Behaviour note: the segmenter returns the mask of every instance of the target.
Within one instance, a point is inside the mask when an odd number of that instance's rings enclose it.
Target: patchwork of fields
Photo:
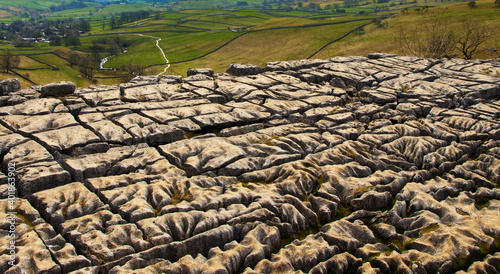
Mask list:
[[[325,9],[319,11],[291,10],[280,10],[271,5],[269,9],[255,9],[251,0],[247,9],[212,9],[216,6],[187,1],[169,11],[162,6],[143,4],[110,5],[102,8],[92,3],[85,9],[64,10],[50,14],[47,18],[51,20],[72,18],[76,21],[80,17],[90,20],[91,30],[80,35],[81,45],[68,47],[62,46],[37,45],[31,48],[15,48],[7,43],[0,46],[0,50],[11,50],[23,60],[15,74],[0,74],[0,79],[22,77],[23,86],[50,83],[64,79],[74,81],[79,87],[86,87],[94,83],[103,84],[119,83],[128,78],[120,68],[132,64],[146,69],[141,73],[154,74],[160,73],[166,67],[153,37],[161,38],[160,45],[171,64],[167,74],[185,75],[188,68],[211,67],[217,72],[224,72],[230,63],[251,63],[263,67],[267,61],[276,60],[284,61],[311,58],[324,58],[363,54],[374,52],[402,53],[398,41],[400,28],[411,25],[421,25],[437,12],[445,10],[447,23],[451,28],[457,28],[466,17],[482,21],[493,29],[500,27],[500,22],[494,19],[498,11],[491,1],[478,1],[476,8],[470,9],[466,3],[434,2],[428,4],[425,0],[417,2],[366,3],[360,6],[344,7],[345,13],[340,13],[334,9],[326,9],[326,3],[319,4]],[[126,52],[112,57],[103,65],[108,71],[98,71],[89,80],[76,67],[69,64],[72,52],[86,53],[100,59],[116,54],[106,51],[108,44],[99,49],[95,47],[96,41],[116,38],[126,41]],[[110,28],[110,18],[122,12],[153,9],[154,13],[147,18],[123,24],[114,28]],[[497,57],[499,51],[487,50],[497,48],[500,40],[500,34],[494,32],[489,43],[485,44],[475,57],[485,59]],[[49,1],[28,2],[31,9],[43,9],[55,4]],[[5,1],[0,1],[0,5],[9,5],[13,12],[21,6]],[[417,10],[426,5],[436,6],[425,13]],[[374,24],[375,20],[383,20],[383,26]],[[186,4],[193,4],[190,9],[182,9]],[[4,21],[20,19],[11,16]],[[34,53],[36,60],[27,61]],[[445,9],[437,7],[447,5]],[[137,35],[143,34],[151,37]]]

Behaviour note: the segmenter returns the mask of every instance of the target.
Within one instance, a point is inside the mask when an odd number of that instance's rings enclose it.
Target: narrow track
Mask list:
[[[145,37],[149,37],[152,38],[157,39],[156,42],[156,47],[158,48],[162,55],[165,61],[166,65],[165,69],[161,73],[157,74],[159,76],[166,73],[167,69],[170,67],[170,63],[165,54],[163,50],[159,45],[159,43],[162,39],[158,37],[150,36],[141,34],[137,34],[137,35]]]

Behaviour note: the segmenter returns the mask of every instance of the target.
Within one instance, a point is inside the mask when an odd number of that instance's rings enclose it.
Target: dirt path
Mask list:
[[[156,42],[156,46],[160,51],[165,61],[166,65],[165,69],[160,73],[157,75],[159,76],[166,73],[167,70],[170,66],[169,60],[166,57],[164,52],[160,46],[159,45],[159,41],[163,40],[162,39],[158,37],[150,36],[141,34],[137,34],[137,35],[145,37],[149,37],[152,38],[157,39]]]

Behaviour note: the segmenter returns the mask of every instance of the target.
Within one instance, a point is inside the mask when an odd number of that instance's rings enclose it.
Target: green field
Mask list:
[[[20,8],[24,8],[39,10],[44,10],[49,9],[51,5],[57,6],[61,5],[59,1],[41,0],[26,0],[22,1],[16,0],[0,0],[0,4],[7,6],[15,7]]]
[[[342,56],[353,55],[364,55],[371,52],[383,52],[401,54],[405,54],[400,49],[398,41],[400,28],[404,26],[418,26],[429,20],[429,17],[436,13],[439,9],[435,8],[426,13],[418,13],[414,9],[410,9],[408,14],[399,14],[391,19],[386,20],[388,24],[387,28],[378,28],[372,25],[365,27],[365,32],[361,35],[353,34],[340,41],[329,46],[316,55],[315,58],[327,58],[338,55]],[[440,8],[438,12],[444,12],[443,15],[446,21],[446,25],[452,29],[456,28],[460,28],[462,22],[466,20],[475,20],[483,23],[488,26],[492,30],[489,42],[481,47],[475,58],[487,59],[500,57],[498,51],[495,53],[488,51],[487,48],[498,48],[500,45],[500,33],[494,30],[500,29],[500,22],[499,18],[500,8],[495,8],[492,1],[478,1],[476,9],[470,9],[466,2],[451,4],[445,8]],[[459,55],[458,58],[464,58]]]
[[[7,44],[0,45],[0,50],[10,50],[21,58],[19,74],[29,73],[29,79],[37,84],[69,80],[82,87],[93,84],[74,67],[70,67],[67,60],[72,51],[93,53],[96,40],[118,36],[127,41],[127,52],[110,58],[104,67],[118,68],[128,64],[135,64],[145,67],[154,65],[158,71],[162,71],[164,60],[155,43],[158,37],[162,39],[159,44],[172,65],[167,73],[185,75],[188,68],[209,67],[222,73],[230,63],[250,63],[263,66],[270,61],[304,59],[315,53],[314,58],[326,58],[345,55],[363,55],[372,52],[402,53],[398,43],[399,29],[403,26],[420,26],[441,6],[446,6],[445,20],[451,27],[458,28],[464,19],[471,18],[482,21],[493,29],[500,29],[499,8],[495,8],[492,1],[477,1],[477,8],[471,9],[463,2],[433,2],[424,0],[382,3],[364,2],[362,6],[344,7],[342,2],[317,1],[324,9],[320,11],[294,10],[278,10],[275,4],[273,9],[260,9],[252,4],[262,4],[257,0],[251,0],[244,9],[235,9],[236,1],[186,1],[174,3],[168,8],[144,3],[107,6],[101,9],[94,2],[91,7],[49,13],[46,19],[84,18],[91,21],[91,31],[80,36],[81,45],[74,47],[51,47],[46,44],[28,48],[16,48]],[[110,18],[126,11],[134,11],[153,8],[159,15],[127,23],[111,30],[109,22]],[[53,5],[59,5],[54,1],[0,1],[0,5],[9,5],[13,12],[22,8],[44,10]],[[107,84],[119,82],[125,73],[110,70],[96,72],[93,82]],[[482,58],[499,57],[491,55],[484,48],[498,46],[500,42],[500,34],[494,31],[489,41],[475,57]],[[380,28],[372,24],[373,18],[392,16],[384,21],[386,25]],[[346,12],[338,13],[334,8],[326,10],[327,4],[336,4]],[[424,13],[415,10],[426,5],[434,6]],[[382,7],[384,11],[362,15],[355,13],[372,11]],[[56,66],[60,70],[54,70],[37,60]],[[12,17],[1,18],[5,23],[20,17]],[[110,54],[104,51],[98,53],[103,58]],[[61,58],[49,53],[55,52],[66,58]],[[409,9],[405,15],[400,11],[405,8]],[[106,80],[98,77],[117,77]],[[362,30],[354,31],[365,24]],[[108,45],[102,45],[102,49],[106,49]],[[9,76],[2,73],[1,78]],[[35,60],[25,55],[32,55]],[[341,37],[339,41],[330,43]],[[296,7],[296,2],[290,5]]]

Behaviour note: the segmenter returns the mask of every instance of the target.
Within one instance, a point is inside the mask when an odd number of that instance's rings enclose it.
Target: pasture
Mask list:
[[[19,67],[20,74],[26,73],[27,69],[38,69],[29,72],[29,78],[38,85],[68,79],[82,87],[93,84],[74,67],[68,66],[68,56],[74,51],[95,55],[95,41],[102,38],[119,36],[127,42],[127,52],[110,58],[104,67],[117,69],[127,64],[137,64],[144,67],[152,66],[160,70],[164,61],[155,43],[157,37],[162,39],[159,44],[172,65],[167,73],[185,75],[188,68],[209,67],[218,72],[224,72],[230,63],[250,63],[263,66],[270,61],[304,59],[314,54],[313,58],[329,58],[334,56],[363,55],[372,52],[402,53],[397,41],[400,27],[405,26],[417,26],[425,22],[438,7],[431,8],[426,12],[415,11],[425,5],[446,6],[447,12],[443,15],[449,25],[458,28],[463,18],[473,18],[499,30],[498,13],[500,9],[494,7],[492,1],[478,1],[476,8],[470,9],[466,3],[434,2],[419,0],[416,2],[403,1],[378,4],[367,2],[359,6],[345,7],[339,2],[339,7],[345,9],[345,13],[337,13],[335,9],[318,11],[265,9],[256,8],[259,1],[247,1],[250,5],[243,9],[214,7],[218,3],[228,6],[235,5],[236,1],[203,2],[185,1],[178,5],[174,2],[172,11],[165,11],[164,6],[155,10],[160,13],[141,20],[127,23],[115,28],[110,28],[109,19],[125,11],[155,8],[151,4],[139,3],[107,6],[101,9],[95,4],[84,9],[55,12],[46,18],[50,20],[65,18],[85,18],[91,22],[91,31],[80,36],[81,45],[73,47],[40,45],[28,48],[16,48],[8,44],[0,44],[0,50],[9,50],[22,57]],[[118,83],[124,74],[118,71],[98,71],[93,83]],[[40,1],[22,1],[25,8],[29,6],[33,9],[45,9],[56,2]],[[13,9],[20,8],[19,1],[0,0],[0,5],[8,5]],[[500,34],[493,32],[489,48],[500,45]],[[383,27],[372,25],[373,18],[387,18]],[[484,48],[476,56],[482,58],[493,58]],[[36,60],[55,66],[60,70],[54,70]],[[100,50],[99,55],[103,58],[111,53]],[[321,1],[322,8],[335,2]],[[182,10],[183,5],[192,4],[189,9]],[[6,22],[18,17],[5,17]],[[66,59],[58,57],[50,52],[55,52]],[[373,12],[375,8],[383,9],[379,12]],[[402,13],[403,8],[408,8],[408,12]]]

